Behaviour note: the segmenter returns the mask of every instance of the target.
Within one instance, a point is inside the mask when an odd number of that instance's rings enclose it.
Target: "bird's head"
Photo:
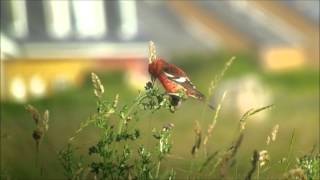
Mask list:
[[[149,73],[151,76],[152,83],[153,82],[154,82],[161,72],[166,63],[163,59],[159,58],[155,59],[154,61],[150,62],[149,61],[148,69]]]
[[[149,56],[148,63],[149,61],[148,69],[149,73],[151,76],[152,84],[160,74],[163,69],[163,68],[167,63],[162,59],[157,57],[156,48],[155,44],[151,41],[149,43]]]

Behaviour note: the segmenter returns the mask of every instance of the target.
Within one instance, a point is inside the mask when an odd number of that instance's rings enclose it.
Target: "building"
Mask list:
[[[302,3],[298,0],[262,1],[232,1],[106,1],[100,0],[90,1],[66,0],[62,1],[52,0],[33,1],[23,0],[1,0],[1,99],[14,99],[22,101],[30,97],[42,96],[65,87],[80,85],[86,72],[99,70],[118,69],[125,70],[129,75],[129,82],[139,88],[147,78],[145,60],[147,56],[147,42],[152,39],[157,45],[159,54],[169,58],[172,53],[191,51],[208,51],[226,49],[231,52],[240,51],[251,51],[256,52],[263,67],[268,70],[275,70],[300,67],[306,65],[317,66],[319,61],[319,1],[309,1]]]

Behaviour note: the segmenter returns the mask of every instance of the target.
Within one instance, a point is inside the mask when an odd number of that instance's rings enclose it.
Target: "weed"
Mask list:
[[[306,155],[302,156],[304,157],[297,158],[297,166],[303,170],[305,175],[306,175],[308,180],[311,180],[320,179],[320,154],[310,154]]]
[[[32,120],[33,119],[36,125],[36,127],[33,132],[32,135],[33,138],[36,144],[36,165],[38,164],[38,160],[40,148],[40,144],[43,139],[45,134],[48,130],[49,126],[48,121],[49,123],[49,111],[47,110],[41,115],[39,111],[34,107],[32,105],[28,105],[27,104],[26,109],[32,116]]]
[[[82,158],[78,159],[76,159],[75,155],[75,151],[74,146],[73,148],[71,144],[68,144],[67,147],[62,150],[58,153],[59,160],[64,170],[64,174],[68,180],[74,180],[83,179],[84,177],[85,168],[83,166],[83,162]]]

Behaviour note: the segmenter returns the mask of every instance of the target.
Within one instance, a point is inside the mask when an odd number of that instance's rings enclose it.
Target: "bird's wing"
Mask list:
[[[196,87],[191,81],[188,77],[185,72],[176,66],[171,64],[169,64],[163,68],[163,72],[166,77],[172,81],[180,85],[187,90],[188,95],[193,97],[197,99],[203,99],[204,97],[204,95],[196,89]]]
[[[172,64],[168,64],[163,68],[163,72],[168,78],[176,83],[181,85],[183,86],[187,85],[186,86],[190,85],[195,88],[193,84],[191,83],[190,79],[189,79],[184,71],[178,67]]]

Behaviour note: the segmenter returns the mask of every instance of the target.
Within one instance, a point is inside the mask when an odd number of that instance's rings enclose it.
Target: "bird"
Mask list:
[[[173,64],[168,63],[164,59],[160,58],[155,58],[153,61],[149,60],[148,70],[150,75],[151,75],[151,80],[154,84],[155,80],[159,80],[159,81],[165,90],[167,94],[171,97],[171,102],[173,106],[179,106],[181,102],[181,98],[179,94],[183,92],[189,97],[191,97],[197,100],[203,101],[205,100],[205,96],[201,93],[191,81],[190,79],[184,71],[180,68]]]

